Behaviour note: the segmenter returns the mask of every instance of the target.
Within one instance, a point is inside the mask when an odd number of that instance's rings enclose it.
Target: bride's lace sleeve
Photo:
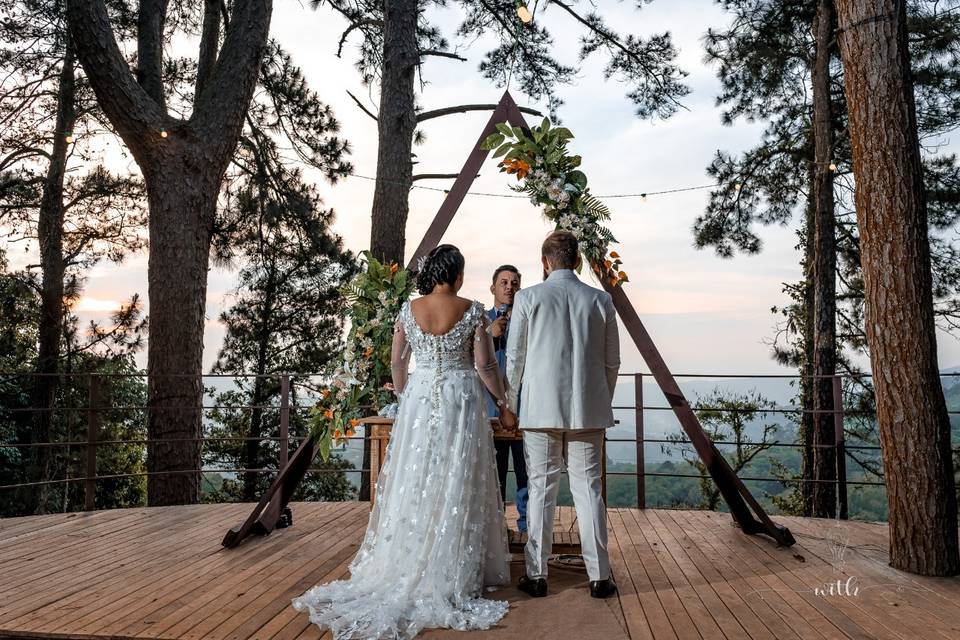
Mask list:
[[[492,337],[488,330],[490,321],[484,313],[475,328],[474,351],[475,367],[482,381],[499,405],[506,406],[506,396],[504,382],[498,364]]]
[[[408,343],[401,315],[398,317],[395,324],[391,352],[391,366],[392,378],[395,394],[399,397],[407,383],[409,363],[411,350]]]

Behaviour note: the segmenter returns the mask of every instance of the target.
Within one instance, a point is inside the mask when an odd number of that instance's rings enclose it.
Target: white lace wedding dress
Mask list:
[[[399,398],[398,413],[377,485],[376,497],[362,545],[350,565],[351,579],[315,586],[292,602],[297,611],[309,611],[311,622],[330,629],[336,639],[411,638],[426,628],[485,629],[497,623],[507,612],[509,603],[481,598],[483,587],[509,583],[506,529],[496,472],[492,433],[486,411],[486,387],[496,398],[506,399],[483,306],[476,300],[452,329],[441,336],[426,333],[417,325],[407,301],[397,319],[393,344],[393,378]],[[416,368],[407,380],[410,349],[416,359]]]

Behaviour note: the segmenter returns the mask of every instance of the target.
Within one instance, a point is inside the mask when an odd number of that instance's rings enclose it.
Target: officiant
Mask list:
[[[502,373],[506,364],[506,349],[511,310],[515,293],[520,290],[521,276],[516,267],[511,265],[502,265],[495,270],[490,290],[494,297],[494,307],[487,312],[491,323],[489,330],[493,338],[497,362]],[[522,532],[526,532],[527,479],[526,465],[522,439],[508,440],[496,439],[495,443],[498,477],[502,500],[506,503],[506,485],[509,463],[509,459],[512,455],[517,488],[516,503],[518,514],[517,528]],[[499,417],[498,409],[492,398],[488,393],[488,413],[491,418]],[[518,406],[513,410],[518,412]]]

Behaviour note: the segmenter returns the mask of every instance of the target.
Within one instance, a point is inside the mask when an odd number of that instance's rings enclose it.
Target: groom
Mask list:
[[[565,463],[576,510],[583,557],[590,580],[590,595],[601,599],[617,592],[609,569],[605,506],[601,494],[601,459],[605,429],[614,425],[611,403],[620,363],[616,314],[609,294],[580,282],[574,271],[581,263],[577,239],[570,232],[558,231],[548,236],[541,247],[545,281],[515,294],[507,350],[507,376],[511,408],[520,405],[519,421],[523,434],[528,476],[527,541],[525,549],[526,575],[520,578],[519,588],[534,598],[547,595],[547,563],[552,547],[552,530],[561,472],[561,460]]]

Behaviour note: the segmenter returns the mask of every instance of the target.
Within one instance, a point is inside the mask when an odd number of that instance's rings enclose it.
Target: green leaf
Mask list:
[[[494,158],[500,157],[502,155],[506,154],[512,147],[514,143],[506,142],[496,149],[492,156]]]
[[[587,184],[587,177],[582,171],[578,170],[574,170],[567,174],[567,181],[573,184],[579,188],[581,192],[586,188]]]
[[[563,141],[575,138],[568,128],[561,127],[553,130],[553,132],[557,137],[557,139]]]
[[[487,137],[481,144],[481,149],[488,150],[495,148],[503,143],[505,139],[504,134],[494,133]]]
[[[330,453],[332,441],[332,434],[328,428],[319,438],[318,441],[319,455],[324,462],[328,462]]]
[[[515,137],[514,133],[510,126],[506,123],[497,123],[495,126],[498,131],[506,137],[511,138]]]
[[[541,131],[545,133],[549,131],[550,129],[550,121],[548,117],[544,117],[540,127]]]

